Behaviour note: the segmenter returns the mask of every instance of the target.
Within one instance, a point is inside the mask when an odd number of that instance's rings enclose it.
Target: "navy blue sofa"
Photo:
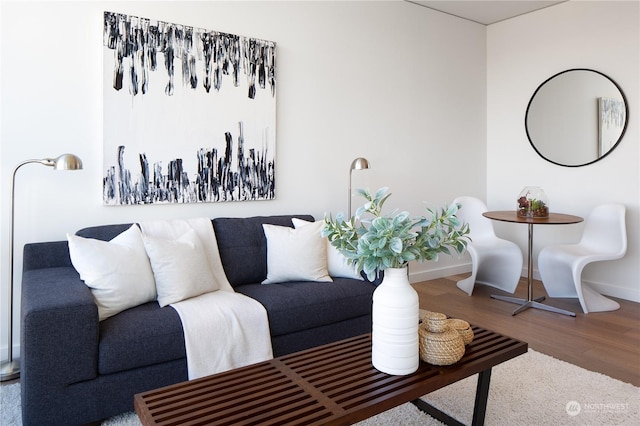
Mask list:
[[[66,241],[27,244],[24,249],[21,314],[21,384],[23,425],[70,425],[92,423],[133,409],[133,394],[187,380],[187,366],[183,332],[179,316],[171,306],[160,308],[157,302],[146,303],[99,322],[97,308],[90,291],[72,266]],[[243,218],[217,218],[212,220],[225,272],[234,290],[260,301],[267,310],[275,357],[371,331],[371,310],[374,285],[365,281],[337,278],[331,283],[297,282],[261,285],[267,274],[266,240],[262,227],[264,223],[292,227],[291,217],[313,220],[308,214]],[[131,223],[86,228],[77,232],[80,236],[108,240],[128,229]]]

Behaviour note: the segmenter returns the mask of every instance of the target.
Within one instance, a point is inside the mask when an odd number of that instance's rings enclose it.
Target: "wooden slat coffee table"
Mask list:
[[[284,356],[249,366],[135,395],[135,409],[143,425],[265,425],[269,424],[290,425],[342,425],[355,423],[410,401],[426,412],[449,424],[461,424],[417,398],[479,372],[473,424],[483,424],[489,388],[491,367],[527,352],[527,344],[485,329],[473,327],[475,336],[461,360],[454,365],[439,367],[422,362],[414,374],[403,376],[394,376],[379,372],[371,365],[371,336],[367,334]]]

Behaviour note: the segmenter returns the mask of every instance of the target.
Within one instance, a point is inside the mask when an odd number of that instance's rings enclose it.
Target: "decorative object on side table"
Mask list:
[[[384,271],[384,277],[373,296],[372,361],[375,368],[388,374],[403,375],[413,373],[419,366],[419,347],[418,336],[419,312],[418,295],[408,281],[407,268],[410,261],[437,260],[439,253],[451,254],[451,250],[463,254],[468,242],[469,227],[457,219],[458,203],[438,210],[427,209],[428,216],[411,217],[407,211],[382,215],[382,206],[390,195],[387,188],[381,188],[373,195],[367,190],[356,190],[368,202],[357,210],[355,215],[346,220],[343,214],[325,216],[322,235],[346,257],[347,261],[359,271],[364,271],[370,281],[375,278],[379,271]],[[367,214],[374,218],[365,218]]]
[[[538,217],[549,217],[548,199],[543,189],[538,186],[526,186],[521,192],[517,201],[518,207],[517,211],[519,217],[535,218]]]

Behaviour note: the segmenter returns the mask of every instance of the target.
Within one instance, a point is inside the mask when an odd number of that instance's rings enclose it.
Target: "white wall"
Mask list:
[[[485,198],[486,86],[486,27],[402,1],[368,2],[123,2],[48,2],[4,1],[0,5],[1,68],[0,157],[1,273],[2,347],[6,345],[11,170],[24,159],[56,156],[67,151],[83,158],[84,171],[63,173],[33,163],[20,169],[17,179],[16,212],[16,301],[19,297],[22,246],[27,242],[63,240],[66,234],[87,226],[162,218],[240,216],[303,212],[321,218],[325,212],[346,211],[349,166],[354,157],[363,156],[371,162],[373,169],[353,179],[372,188],[388,185],[394,194],[387,205],[422,214],[424,200],[439,205],[463,193]],[[109,207],[102,206],[102,11],[107,10],[276,41],[277,45],[277,200],[271,201],[216,204]],[[413,281],[468,270],[468,258],[443,258],[438,263],[411,265]]]
[[[538,185],[544,189],[549,199],[551,211],[586,216],[593,207],[600,203],[619,202],[627,206],[628,251],[625,258],[613,262],[587,265],[582,277],[605,294],[640,302],[640,165],[638,113],[640,109],[640,13],[638,1],[571,1],[489,26],[487,33],[487,182],[488,206],[492,209],[514,209],[519,191],[526,185]],[[530,146],[524,127],[524,116],[529,99],[539,84],[556,73],[571,68],[590,68],[606,74],[621,87],[628,99],[629,121],[626,133],[618,147],[604,159],[592,165],[574,168],[558,166],[541,159]],[[534,261],[543,246],[553,243],[577,242],[583,225],[564,226],[539,226],[534,229]],[[512,224],[496,224],[497,232],[503,237],[517,241],[526,254],[527,228]]]

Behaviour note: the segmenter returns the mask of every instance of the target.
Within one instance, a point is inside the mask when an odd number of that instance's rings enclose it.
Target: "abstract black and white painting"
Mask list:
[[[104,152],[103,199],[105,205],[127,205],[264,200],[275,199],[276,46],[274,42],[112,12],[104,12],[103,40]]]

